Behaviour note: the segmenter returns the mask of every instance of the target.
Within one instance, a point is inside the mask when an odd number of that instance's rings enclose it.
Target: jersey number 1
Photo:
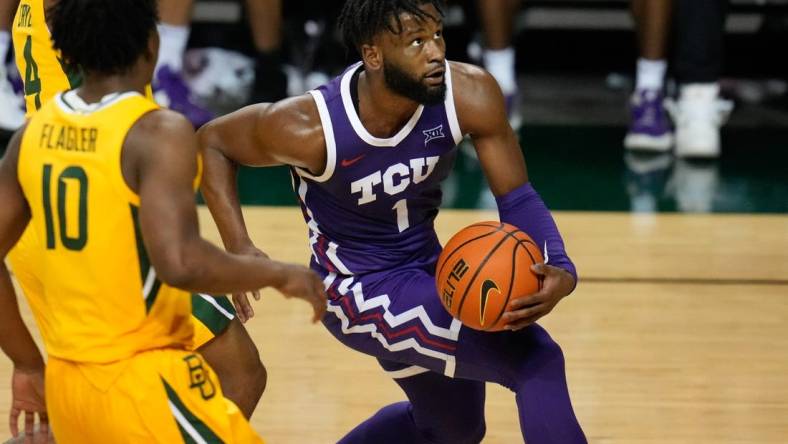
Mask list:
[[[87,243],[87,203],[88,179],[84,169],[78,166],[70,166],[63,170],[57,180],[57,204],[59,232],[61,243],[66,249],[74,251],[81,251]],[[52,164],[45,164],[43,171],[43,200],[46,229],[46,241],[47,249],[54,249],[56,244],[51,197],[51,186]],[[67,228],[66,211],[66,194],[68,185],[79,187],[78,194],[78,229],[76,238],[69,236]]]
[[[395,205],[391,208],[396,211],[398,229],[400,233],[406,230],[409,226],[409,219],[408,208],[406,199],[402,199],[397,201]]]

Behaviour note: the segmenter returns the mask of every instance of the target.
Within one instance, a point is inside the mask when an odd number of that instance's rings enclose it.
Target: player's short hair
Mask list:
[[[399,17],[400,13],[409,13],[421,20],[438,20],[440,17],[434,17],[420,8],[421,6],[433,4],[442,18],[444,8],[442,0],[347,0],[344,5],[339,17],[338,24],[346,47],[350,50],[360,51],[361,46],[366,43],[370,43],[375,35],[384,30],[399,34],[402,30],[402,24]]]
[[[157,0],[60,0],[47,10],[47,16],[54,48],[60,51],[64,61],[71,66],[79,66],[85,72],[91,72],[109,75],[124,73],[131,69],[141,55],[147,51],[150,34],[156,31],[157,18]]]

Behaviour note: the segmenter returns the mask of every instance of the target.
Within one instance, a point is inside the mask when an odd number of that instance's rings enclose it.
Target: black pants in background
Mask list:
[[[728,0],[675,0],[674,7],[674,31],[676,49],[675,56],[674,71],[679,83],[683,84],[692,83],[710,83],[718,81],[722,73],[723,55],[723,43],[725,22],[728,6]]]

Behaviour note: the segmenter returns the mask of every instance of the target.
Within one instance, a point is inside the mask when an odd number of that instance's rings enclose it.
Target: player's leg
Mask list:
[[[667,151],[672,147],[673,136],[664,106],[663,84],[667,67],[666,55],[667,41],[671,22],[672,0],[632,0],[631,6],[636,25],[640,55],[637,62],[636,87],[631,100],[631,117],[630,128],[624,142],[626,147],[632,149],[643,149],[657,151]]]
[[[485,67],[497,80],[506,100],[507,111],[511,114],[516,104],[514,102],[517,91],[517,86],[515,66],[515,51],[512,40],[514,19],[521,4],[521,0],[481,0],[477,2],[479,9],[484,40],[483,62]]]
[[[381,365],[402,389],[408,397],[408,401],[388,405],[347,434],[339,443],[344,444],[370,443],[381,444],[389,443],[462,444],[479,443],[484,436],[486,428],[484,417],[485,382],[460,379],[453,379],[428,370],[391,361],[379,360]]]
[[[586,442],[573,410],[567,388],[563,355],[559,347],[542,328],[535,325],[519,332],[480,332],[463,327],[446,312],[439,300],[432,275],[426,271],[413,269],[392,273],[374,278],[370,277],[338,279],[329,273],[325,280],[331,298],[324,324],[341,342],[354,349],[383,359],[426,368],[446,376],[499,383],[511,389],[516,395],[523,435],[528,442],[573,444]]]
[[[184,80],[182,72],[184,52],[188,41],[193,0],[159,0],[160,23],[158,29],[160,39],[159,56],[154,76],[154,96],[157,102],[186,116],[197,129],[214,117],[211,112],[195,103],[189,89]]]
[[[58,442],[98,443],[107,441],[172,443],[181,442],[208,442],[245,443],[262,442],[234,404],[224,398],[216,375],[198,353],[164,349],[144,352],[122,362],[103,365],[78,364],[53,359],[47,364],[47,382],[54,381],[54,386],[47,385],[47,399],[52,427]]]
[[[461,332],[457,352],[457,377],[479,379],[504,385],[515,393],[522,433],[527,442],[542,443],[587,443],[586,439],[574,413],[567,385],[564,356],[559,346],[542,327],[535,324],[518,332],[487,333],[464,328]]]
[[[198,349],[215,371],[221,382],[224,394],[238,406],[246,418],[250,418],[254,411],[265,389],[267,380],[267,372],[259,357],[258,350],[241,322],[235,319],[230,324],[226,330]]]
[[[11,27],[18,0],[0,0],[0,103],[4,104],[0,108],[0,130],[11,132],[16,131],[24,122],[24,113],[21,107],[22,103],[18,95],[14,91],[7,74],[6,61],[12,44],[11,39]]]
[[[157,63],[157,69],[166,65],[176,71],[181,71],[183,64],[183,56],[188,40],[192,9],[193,0],[159,0],[158,5],[159,9],[160,21],[158,28],[160,39],[159,57]]]
[[[234,402],[241,410],[246,418],[250,418],[265,388],[267,380],[266,370],[261,361],[256,347],[243,325],[235,316],[235,312],[231,302],[225,297],[213,297],[206,295],[192,295],[192,318],[195,328],[195,346],[218,375],[225,396]]]
[[[728,6],[728,1],[724,0],[677,1],[675,18],[676,44],[675,73],[680,84],[680,95],[673,114],[676,127],[676,156],[681,157],[693,157],[712,158],[720,155],[720,129],[733,105],[719,98],[719,81],[722,71],[723,61],[724,29]]]
[[[282,69],[281,41],[282,37],[282,0],[246,0],[249,21],[257,53],[255,63],[255,80],[251,102],[253,103],[278,101],[287,97],[287,78]]]

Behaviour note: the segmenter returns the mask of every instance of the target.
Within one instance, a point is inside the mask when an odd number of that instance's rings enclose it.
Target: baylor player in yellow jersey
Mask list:
[[[68,62],[80,65],[84,74],[84,84],[47,102],[12,139],[0,166],[0,259],[5,257],[29,223],[40,242],[37,274],[41,280],[42,333],[49,357],[46,369],[46,404],[36,395],[43,387],[43,360],[20,316],[7,269],[0,265],[0,346],[14,363],[13,410],[25,412],[27,426],[32,430],[34,413],[43,425],[49,421],[58,443],[129,442],[260,442],[234,404],[224,399],[222,389],[210,365],[191,349],[193,330],[189,317],[192,293],[244,292],[270,285],[286,295],[311,302],[317,320],[326,311],[322,281],[305,267],[276,262],[260,256],[228,254],[199,237],[192,182],[197,172],[196,140],[191,125],[180,114],[160,109],[141,94],[150,80],[156,59],[155,5],[153,0],[63,0],[51,10],[52,40]]]
[[[81,81],[78,71],[74,69],[68,69],[59,54],[52,48],[49,31],[45,19],[45,4],[55,3],[51,0],[21,0],[13,21],[12,35],[15,51],[16,63],[24,82],[24,91],[26,106],[26,113],[28,117],[41,108],[42,104],[59,92],[75,88]]]
[[[240,322],[235,317],[235,312],[231,302],[225,297],[213,299],[195,294],[192,305],[195,334],[194,345],[214,368],[222,383],[226,396],[235,401],[246,417],[250,417],[266,385],[266,371],[260,360],[257,350]],[[79,71],[70,67],[63,60],[58,51],[53,49],[45,13],[57,0],[21,0],[13,23],[13,38],[17,66],[24,81],[24,90],[28,117],[32,115],[57,93],[76,88],[82,81]],[[37,265],[41,260],[38,246],[40,241],[31,230],[27,230],[9,256],[12,268],[20,286],[37,313],[42,313],[37,319],[39,325],[46,325],[46,320],[41,318],[45,312],[41,300],[42,289],[37,274]],[[152,97],[149,86],[145,89],[148,97]]]

